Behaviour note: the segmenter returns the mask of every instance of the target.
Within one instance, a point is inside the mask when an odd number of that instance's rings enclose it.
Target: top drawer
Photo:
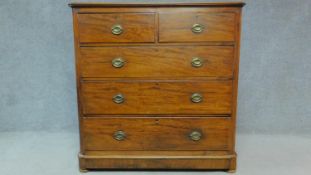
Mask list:
[[[236,28],[235,19],[235,13],[230,11],[226,11],[221,9],[201,8],[184,8],[180,9],[163,9],[159,10],[159,42],[193,42],[216,41],[235,41],[235,32]]]
[[[81,43],[88,43],[105,42],[116,43],[139,42],[155,42],[155,17],[154,13],[108,13],[106,14],[78,14],[79,39]]]

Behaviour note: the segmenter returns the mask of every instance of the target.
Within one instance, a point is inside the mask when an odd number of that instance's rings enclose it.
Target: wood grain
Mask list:
[[[154,13],[158,14],[158,11],[168,7],[143,7],[145,8],[139,7],[119,7],[115,6],[115,7],[104,8],[100,7],[92,7],[74,8],[76,9],[78,14],[98,14],[117,13]],[[200,10],[201,9],[210,12],[215,12],[220,13],[218,12],[229,13],[236,13],[240,8],[233,7],[227,6],[223,6],[225,7],[209,8],[203,8],[205,7],[196,8],[199,12]],[[178,9],[188,8],[189,9],[191,7],[184,6],[186,7],[180,6]],[[193,9],[196,6],[192,6]]]
[[[161,77],[173,78],[180,77],[195,77],[197,76],[202,77],[211,76],[232,78],[233,60],[233,54],[234,52],[233,47],[227,46],[190,46],[154,47],[85,47],[81,48],[81,52],[82,56],[81,61],[82,77],[120,77],[124,78],[129,77],[148,77],[152,78]],[[120,57],[125,61],[125,65],[119,69],[112,66],[112,60]],[[202,60],[203,64],[202,66],[197,68],[192,66],[191,62],[194,57],[198,57]]]
[[[227,170],[233,173],[236,169],[235,136],[236,128],[239,50],[240,44],[241,12],[242,2],[228,3],[73,3],[74,34],[76,61],[76,76],[78,96],[80,135],[80,153],[79,158],[81,170],[94,169],[188,169],[205,170],[210,169]],[[127,63],[121,68],[117,69],[111,66],[111,60],[116,57],[123,57]],[[195,68],[191,67],[190,61],[194,55],[202,58],[205,62],[201,68]],[[113,133],[118,130],[122,130],[127,133],[126,140],[118,141],[113,138]],[[120,35],[113,35],[110,28],[116,24],[121,24],[125,31]],[[202,94],[204,100],[200,103],[194,103],[190,101],[190,96],[195,92]],[[117,92],[125,95],[125,102],[120,104],[113,103],[112,98]],[[191,131],[200,131],[203,135],[200,141],[193,141],[188,138]],[[191,26],[197,22],[205,27],[202,33],[196,34],[191,31]]]
[[[228,139],[230,128],[230,118],[198,118],[194,117],[190,118],[142,118],[114,118],[106,117],[104,118],[83,118],[84,141],[85,149],[88,150],[141,150],[218,150],[228,150],[229,146],[228,144],[229,138]],[[189,138],[189,134],[193,131],[198,131],[202,133],[202,137],[199,141],[194,141]],[[114,133],[119,130],[123,131],[127,134],[125,140],[119,141],[114,138]]]
[[[78,14],[80,42],[84,43],[101,42],[114,42],[118,43],[135,42],[155,42],[154,32],[155,33],[155,13],[111,13],[109,14]],[[121,25],[123,29],[123,33],[119,35],[112,34],[111,29],[115,24]]]
[[[107,151],[103,150],[98,151],[90,150],[86,150],[84,154],[79,154],[85,158],[92,157],[106,157],[125,158],[146,157],[146,158],[150,157],[157,158],[164,158],[168,156],[172,158],[176,157],[191,158],[191,156],[194,156],[198,158],[203,158],[207,156],[211,158],[231,158],[235,157],[235,154],[230,154],[230,152],[225,150],[219,151],[194,150],[159,150],[144,150],[140,151],[122,150],[111,150]]]
[[[177,151],[171,150],[169,151],[86,151],[85,154],[79,154],[79,160],[80,166],[83,170],[92,169],[139,169],[190,169],[205,170],[212,169],[212,170],[219,169],[229,169],[232,163],[232,162],[236,161],[236,154],[231,154],[226,151],[197,151],[193,150],[189,151]]]
[[[226,158],[220,159],[216,159],[210,158],[207,156],[204,158],[196,158],[194,157],[190,159],[184,158],[172,158],[168,157],[159,159],[160,158],[146,158],[142,157],[136,158],[120,159],[111,157],[95,158],[89,157],[91,158],[80,158],[80,167],[83,167],[85,169],[105,169],[103,170],[112,169],[126,169],[124,170],[131,169],[163,169],[168,170],[166,169],[191,170],[224,170],[229,168],[230,161],[231,159]]]
[[[80,153],[83,154],[84,154],[83,149],[84,151],[83,139],[82,132],[83,134],[82,127],[82,122],[80,122],[80,120],[83,114],[82,113],[81,93],[80,88],[80,75],[81,77],[80,68],[80,48],[79,37],[78,24],[77,13],[77,9],[73,9],[72,11],[73,23],[74,39],[75,57],[76,76],[76,87],[77,97],[78,113],[79,127],[80,135],[79,133],[80,141]]]
[[[154,80],[155,81],[115,80],[117,81],[93,82],[85,82],[82,84],[83,104],[83,110],[84,114],[231,114],[232,92],[232,81],[195,81],[191,82],[177,81],[171,82],[167,81],[163,82]],[[203,97],[203,101],[199,103],[194,103],[189,99],[193,93],[200,93]],[[125,99],[124,103],[117,104],[112,100],[113,96],[120,93],[124,95]]]
[[[231,137],[232,147],[231,149],[233,153],[235,149],[236,135],[237,116],[238,102],[238,89],[239,69],[240,52],[240,48],[241,24],[241,13],[242,13],[241,9],[240,9],[237,14],[237,17],[239,20],[236,25],[237,25],[236,40],[237,41],[235,47],[234,69],[233,90],[232,95],[233,100],[232,107],[232,116],[231,114],[232,120],[232,126]],[[235,158],[231,160],[230,165],[229,172],[236,172],[237,162],[235,156]]]
[[[190,8],[176,9],[163,8],[159,10],[159,42],[192,42],[215,41],[235,41],[235,32],[236,28],[235,23],[235,13],[217,12],[209,12],[209,9]],[[204,29],[202,33],[193,33],[191,29],[194,24],[200,24],[204,26]]]

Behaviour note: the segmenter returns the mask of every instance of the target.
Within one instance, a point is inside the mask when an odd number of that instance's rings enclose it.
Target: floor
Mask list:
[[[18,133],[10,132],[0,133],[0,175],[79,175],[77,158],[78,146],[78,135],[75,133],[62,133],[30,132]],[[237,139],[238,165],[237,175],[309,175],[311,171],[311,137],[295,136],[284,136],[280,135],[276,136],[264,135],[238,135]],[[203,174],[220,175],[226,175],[229,173],[219,172],[210,172],[200,171],[193,172],[171,171],[167,172],[163,171],[103,171],[101,172],[89,172],[85,175],[115,175],[119,174],[126,175],[156,175],[160,174],[173,175],[184,175],[188,174],[197,175]]]

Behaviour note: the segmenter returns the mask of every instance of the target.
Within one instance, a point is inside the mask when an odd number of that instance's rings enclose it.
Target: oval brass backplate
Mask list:
[[[190,139],[194,141],[199,141],[201,139],[202,135],[202,133],[198,131],[192,131],[189,135]]]
[[[194,24],[191,29],[193,33],[202,33],[204,29],[204,26],[200,24]]]
[[[123,95],[121,94],[117,94],[113,97],[113,101],[118,104],[123,103],[125,99]]]
[[[194,103],[198,103],[203,101],[203,96],[199,93],[193,93],[191,96],[191,101]]]
[[[114,139],[119,140],[117,141],[121,141],[125,139],[126,137],[126,133],[124,131],[118,130],[120,131],[116,131],[114,134]]]
[[[123,59],[124,58],[118,57],[120,58],[116,58],[112,60],[112,66],[116,68],[120,68],[124,66],[125,62]]]
[[[111,28],[111,30],[112,34],[117,35],[119,35],[123,33],[123,27],[121,25],[117,24],[115,26],[114,24]]]
[[[197,57],[193,57],[191,63],[192,66],[196,68],[201,67],[203,64],[203,60],[201,58]]]

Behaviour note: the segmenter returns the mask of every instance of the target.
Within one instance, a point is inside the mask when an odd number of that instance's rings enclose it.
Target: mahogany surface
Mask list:
[[[79,159],[81,171],[96,169],[179,169],[224,170],[234,172],[236,168],[235,135],[236,129],[237,99],[241,21],[242,2],[214,3],[86,3],[72,3],[75,46],[76,66],[76,77],[78,97],[80,136],[80,148]]]

